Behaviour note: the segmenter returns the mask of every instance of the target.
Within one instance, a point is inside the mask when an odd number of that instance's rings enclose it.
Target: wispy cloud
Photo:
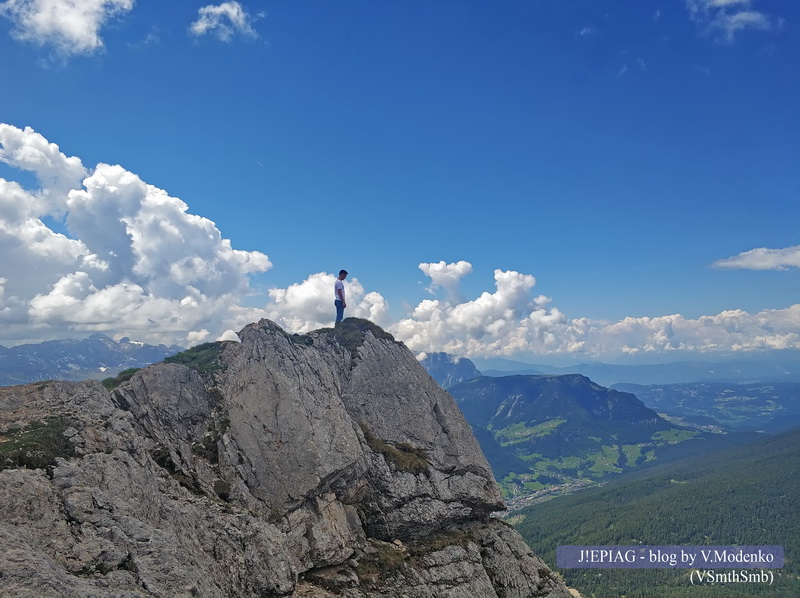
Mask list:
[[[761,270],[784,270],[790,267],[800,268],[800,246],[794,246],[780,249],[756,248],[725,259],[718,260],[711,265],[716,268]]]
[[[151,47],[157,46],[161,44],[161,33],[158,27],[152,27],[151,29],[145,37],[137,42],[127,44],[129,47],[134,49],[141,50]]]
[[[99,32],[108,21],[131,11],[134,6],[135,0],[7,0],[0,4],[0,14],[13,22],[13,34],[16,39],[54,48],[57,54],[65,58],[75,55],[92,53],[102,48],[104,44]]]
[[[243,8],[239,2],[225,2],[219,5],[210,5],[200,8],[198,12],[198,19],[191,24],[189,28],[190,33],[195,36],[212,35],[224,42],[228,42],[237,34],[247,37],[254,38],[258,36],[252,25],[254,18]]]
[[[591,35],[595,33],[596,31],[595,27],[591,26],[586,26],[581,29],[574,34],[581,37]]]
[[[731,43],[739,32],[752,29],[766,31],[779,27],[780,20],[772,17],[765,13],[751,8],[756,0],[685,0],[692,21],[705,32],[716,35],[718,40]]]

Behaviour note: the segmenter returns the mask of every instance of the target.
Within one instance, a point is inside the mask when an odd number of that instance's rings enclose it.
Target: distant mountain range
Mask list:
[[[450,390],[469,421],[493,431],[495,436],[505,439],[517,449],[522,448],[528,453],[540,453],[547,458],[596,448],[604,440],[612,440],[622,444],[636,443],[649,440],[654,433],[675,428],[631,394],[612,390],[599,386],[586,377],[574,374],[559,376],[530,376],[482,377],[454,386]]]
[[[501,377],[516,375],[566,375],[579,373],[604,386],[634,394],[648,407],[661,414],[674,424],[711,432],[740,431],[761,431],[776,433],[800,424],[800,354],[796,351],[777,351],[772,356],[757,354],[746,360],[725,360],[718,362],[683,362],[635,366],[594,363],[564,367],[530,364],[499,358],[474,360],[491,368],[480,372],[473,361],[441,353],[430,354],[422,363],[437,382],[448,388],[458,382],[482,375]]]
[[[421,365],[428,371],[429,375],[445,389],[464,381],[480,376],[481,372],[477,369],[472,361],[466,358],[461,358],[442,352],[427,353],[425,358],[420,361]]]
[[[638,366],[599,364],[587,364],[570,367],[530,365],[523,375],[501,370],[478,371],[475,362],[491,366],[517,368],[526,364],[500,359],[460,359],[444,353],[432,353],[420,361],[432,377],[455,397],[477,437],[512,510],[553,494],[567,493],[626,471],[753,440],[762,432],[776,433],[800,422],[800,382],[789,381],[749,383],[719,382],[649,385],[625,383],[608,388],[585,375],[568,371],[581,370],[606,380],[625,379],[648,380],[722,376],[792,378],[800,369],[792,367],[796,352],[783,352],[776,362],[765,362],[762,355],[747,362],[688,362]]]
[[[114,376],[125,369],[141,367],[162,361],[166,357],[185,350],[177,345],[152,345],[124,338],[118,342],[105,335],[96,333],[83,340],[56,340],[33,344],[26,344],[9,348],[0,346],[0,387],[52,379],[57,380],[71,380],[100,379]]]
[[[669,422],[647,407],[633,394],[605,388],[578,374],[553,376],[516,375],[501,377],[482,376],[455,385],[449,388],[475,433],[511,506],[515,508],[540,492],[555,487],[572,490],[579,486],[606,479],[610,476],[658,460],[675,457],[679,446],[692,445],[694,451],[698,442],[714,444],[723,435],[713,435]]]
[[[675,419],[673,421],[700,428],[710,429],[715,425],[718,429],[735,430],[759,430],[775,433],[800,425],[800,382],[767,382],[740,384],[720,382],[654,385],[618,384],[612,387],[621,391],[633,393],[648,406]]]
[[[800,382],[800,351],[786,351],[754,354],[748,357],[735,357],[713,361],[698,360],[642,365],[626,365],[599,363],[587,363],[562,367],[538,364],[531,364],[503,359],[475,359],[474,363],[484,375],[503,376],[514,374],[582,374],[605,386],[623,383],[644,384],[668,384],[716,381],[747,383],[768,381],[783,382]]]

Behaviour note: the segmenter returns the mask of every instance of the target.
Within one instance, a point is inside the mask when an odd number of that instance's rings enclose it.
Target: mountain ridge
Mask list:
[[[19,345],[9,348],[0,346],[0,387],[53,379],[78,381],[88,379],[99,379],[115,375],[125,369],[141,367],[158,362],[185,349],[176,345],[150,345],[124,337],[118,342],[101,333],[95,333],[84,339],[66,339]]]
[[[704,435],[699,431],[676,425],[664,419],[633,395],[603,387],[581,374],[559,375],[516,375],[501,377],[484,376],[460,383],[449,389],[476,434],[512,507],[516,508],[537,497],[537,493],[555,487],[571,490],[657,459],[675,445]]]
[[[800,425],[800,382],[780,382],[732,383],[709,381],[707,382],[655,385],[617,384],[612,388],[633,393],[652,408],[699,426],[716,426],[721,429],[734,430],[762,430],[775,433]]]
[[[457,357],[444,352],[427,353],[420,361],[421,365],[425,368],[431,377],[439,383],[445,390],[454,385],[467,380],[480,376],[481,372],[477,369],[472,361],[466,358]]]
[[[96,382],[46,382],[0,389],[0,588],[20,598],[77,595],[93,598],[153,596],[231,598],[295,596],[326,598],[344,594],[353,598],[448,598],[457,596],[568,597],[567,589],[527,547],[512,527],[488,515],[504,507],[490,469],[455,401],[430,378],[408,349],[368,321],[349,318],[336,327],[293,336],[266,319],[240,331],[241,343],[210,343],[110,383],[110,391]]]
[[[475,359],[476,364],[484,375],[501,376],[520,374],[555,375],[577,373],[584,375],[607,387],[621,383],[644,384],[669,384],[712,381],[745,383],[763,381],[789,381],[800,382],[800,350],[777,351],[772,358],[758,353],[747,358],[736,357],[712,361],[690,360],[638,365],[591,362],[565,366],[555,366],[496,359]]]

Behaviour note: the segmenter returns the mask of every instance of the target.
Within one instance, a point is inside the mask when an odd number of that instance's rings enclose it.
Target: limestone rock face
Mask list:
[[[0,389],[0,597],[212,597],[347,596],[355,598],[567,597],[567,588],[529,549],[511,527],[489,515],[503,506],[490,469],[454,400],[427,375],[411,353],[369,322],[349,319],[336,329],[291,336],[267,319],[240,331],[241,343],[215,343],[181,354],[174,362],[148,367],[110,391],[98,383],[49,382]]]

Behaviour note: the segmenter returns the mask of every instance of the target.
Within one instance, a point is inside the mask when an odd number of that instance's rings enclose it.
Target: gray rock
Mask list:
[[[509,526],[488,516],[503,506],[489,467],[454,400],[425,373],[411,352],[368,322],[349,319],[338,329],[316,331],[305,336],[289,335],[268,320],[243,328],[240,343],[211,344],[185,360],[196,369],[173,363],[151,366],[110,392],[97,383],[44,383],[0,389],[0,596],[153,597],[227,597],[327,596],[420,598],[569,596],[566,589]]]

